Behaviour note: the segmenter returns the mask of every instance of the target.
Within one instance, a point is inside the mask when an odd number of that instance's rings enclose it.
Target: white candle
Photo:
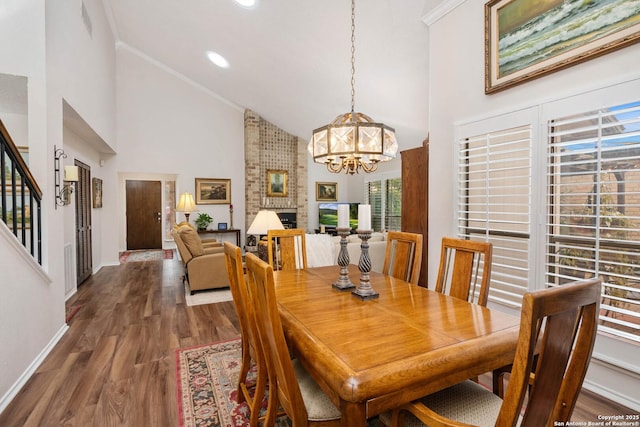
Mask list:
[[[371,230],[371,206],[367,204],[359,204],[358,207],[358,229],[363,230]]]
[[[350,228],[349,223],[349,205],[343,204],[339,205],[338,206],[338,228]]]

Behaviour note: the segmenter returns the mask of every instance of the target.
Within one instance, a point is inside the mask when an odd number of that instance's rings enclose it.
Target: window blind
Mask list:
[[[603,280],[603,290],[599,329],[640,343],[640,102],[637,102],[551,120],[548,124],[549,128],[547,192],[548,203],[546,255],[546,281],[548,285],[559,286],[573,280],[598,276]]]
[[[385,210],[385,229],[388,230],[401,231],[401,219],[402,197],[402,182],[401,178],[386,179],[386,189],[385,193],[386,197]]]
[[[371,205],[371,223],[373,231],[380,231],[382,228],[382,217],[383,213],[382,202],[382,182],[378,180],[379,181],[371,181],[366,183],[366,202]]]
[[[458,177],[459,181],[458,208],[458,236],[465,239],[487,241],[493,243],[493,259],[490,292],[490,299],[513,307],[520,307],[522,295],[528,290],[529,281],[530,225],[531,199],[531,150],[532,132],[529,125],[468,137],[460,140]]]
[[[402,183],[401,178],[391,178],[374,181],[365,182],[365,199],[367,203],[371,205],[372,227],[374,231],[389,230],[401,231],[401,215]]]

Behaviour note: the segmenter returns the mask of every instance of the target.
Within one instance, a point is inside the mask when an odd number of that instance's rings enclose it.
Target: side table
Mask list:
[[[199,236],[200,235],[211,234],[228,234],[235,233],[236,239],[236,244],[239,248],[240,246],[240,229],[228,229],[226,230],[210,230],[198,231]]]

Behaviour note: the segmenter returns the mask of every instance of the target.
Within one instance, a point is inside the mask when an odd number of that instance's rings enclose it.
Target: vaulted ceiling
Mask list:
[[[266,119],[289,132],[303,138],[309,138],[312,131],[351,109],[351,5],[349,0],[259,0],[254,8],[242,8],[232,0],[104,0],[119,46],[139,54],[238,106],[253,110]],[[419,145],[427,133],[428,66],[428,28],[422,18],[442,0],[357,0],[355,8],[355,109],[396,129],[400,148]],[[206,51],[214,51],[226,57],[230,64],[228,69],[218,68],[207,59]]]

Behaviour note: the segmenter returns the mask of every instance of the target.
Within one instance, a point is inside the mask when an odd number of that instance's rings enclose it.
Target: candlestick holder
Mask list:
[[[336,231],[341,238],[340,243],[340,249],[338,257],[338,264],[340,267],[340,273],[338,279],[331,285],[335,288],[342,291],[356,288],[355,286],[351,281],[348,275],[348,266],[350,261],[347,249],[347,238],[350,234],[350,228],[337,228]]]
[[[358,266],[361,273],[360,282],[358,288],[351,293],[364,300],[375,299],[379,297],[379,294],[371,287],[369,274],[371,269],[371,262],[369,254],[369,246],[368,241],[372,235],[372,230],[362,230],[358,229],[356,231],[362,242],[361,245],[361,254]]]

